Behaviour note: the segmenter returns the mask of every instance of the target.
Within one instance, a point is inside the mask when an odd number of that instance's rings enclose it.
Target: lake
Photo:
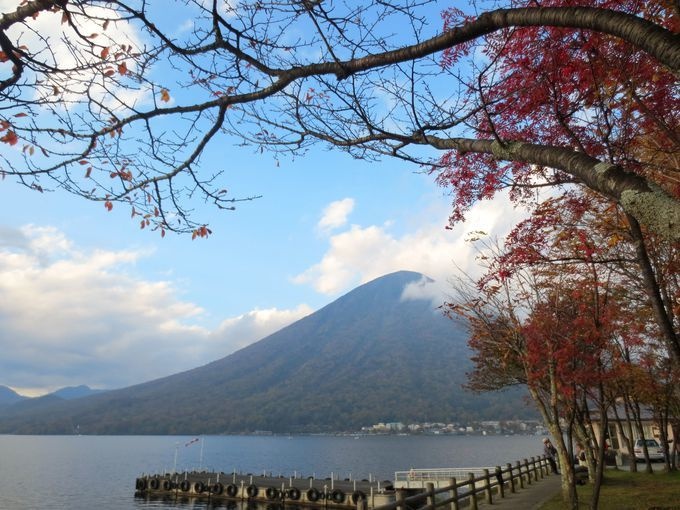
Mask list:
[[[198,509],[209,508],[207,504],[199,502],[184,504],[162,501],[149,501],[134,497],[135,478],[144,473],[160,473],[174,470],[181,471],[201,468],[206,470],[245,473],[326,477],[332,474],[341,478],[376,478],[382,480],[393,480],[394,472],[417,468],[478,467],[499,465],[542,454],[541,438],[536,436],[367,436],[351,437],[315,436],[207,436],[186,446],[194,437],[185,436],[22,436],[0,435],[0,510],[79,510],[96,509],[107,510]]]

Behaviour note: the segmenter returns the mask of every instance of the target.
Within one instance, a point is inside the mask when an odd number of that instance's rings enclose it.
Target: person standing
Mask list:
[[[579,443],[577,445],[577,456],[576,454],[578,465],[582,467],[588,467],[586,452],[584,447],[583,444]]]
[[[553,474],[560,474],[558,470],[557,465],[556,457],[557,451],[548,438],[547,437],[543,439],[544,449],[544,454],[548,461],[552,470]]]

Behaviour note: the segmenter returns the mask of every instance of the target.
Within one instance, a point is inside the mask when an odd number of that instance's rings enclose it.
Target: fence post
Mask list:
[[[490,474],[488,469],[483,469],[484,476],[485,496],[485,500],[488,504],[492,504],[492,496],[491,489]]]
[[[450,491],[451,505],[450,510],[459,510],[458,494],[457,481],[455,477],[450,480],[451,487]]]
[[[534,481],[538,481],[538,472],[536,464],[536,458],[531,456],[532,470],[534,474]]]
[[[477,499],[476,489],[475,484],[475,477],[473,473],[468,473],[468,482],[470,497],[470,510],[478,510]]]
[[[434,509],[435,507],[435,495],[434,491],[435,491],[434,483],[430,482],[429,481],[426,485],[427,500],[427,504],[430,508]]]
[[[368,508],[368,503],[367,498],[358,498],[357,503],[356,510],[367,510]]]
[[[515,483],[515,479],[512,466],[509,462],[508,464],[507,462],[506,467],[510,477],[510,485],[511,493],[515,493],[516,491]]]
[[[495,470],[497,482],[498,482],[498,493],[501,499],[505,497],[504,489],[504,485],[503,474],[500,466],[496,466]]]
[[[405,491],[400,489],[397,489],[395,498],[397,507],[396,505],[397,510],[407,510],[407,506],[405,502],[404,503],[405,495]]]
[[[524,464],[527,476],[527,484],[530,485],[531,485],[532,480],[531,479],[531,472],[529,467],[529,463],[527,459],[525,457],[524,461]]]
[[[540,476],[540,477],[542,480],[545,476],[542,463],[542,458],[540,457],[538,457],[537,462],[537,471]]]
[[[519,459],[516,463],[517,468],[519,477],[520,487],[522,489],[524,489],[525,485],[524,484],[524,479],[523,477],[521,465]]]

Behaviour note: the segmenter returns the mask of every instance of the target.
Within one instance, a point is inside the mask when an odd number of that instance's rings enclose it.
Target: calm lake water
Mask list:
[[[201,468],[216,471],[260,474],[264,471],[275,474],[326,477],[332,473],[341,478],[368,478],[369,474],[381,480],[393,480],[395,471],[422,468],[467,467],[493,466],[540,455],[542,451],[541,438],[536,436],[392,436],[342,437],[320,436],[205,436],[202,440],[185,447],[192,437],[164,436],[0,436],[0,510],[86,510],[90,509],[113,510],[201,509],[210,508],[206,502],[182,503],[146,500],[134,497],[134,481],[140,474],[172,471],[176,463],[178,471]]]

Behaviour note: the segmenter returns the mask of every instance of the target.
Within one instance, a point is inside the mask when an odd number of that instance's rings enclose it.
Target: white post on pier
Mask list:
[[[205,437],[201,436],[201,444],[199,458],[199,472],[202,468],[203,459],[204,443],[204,438]]]
[[[178,451],[179,443],[177,442],[175,443],[174,462],[173,473],[177,473],[177,467]]]

